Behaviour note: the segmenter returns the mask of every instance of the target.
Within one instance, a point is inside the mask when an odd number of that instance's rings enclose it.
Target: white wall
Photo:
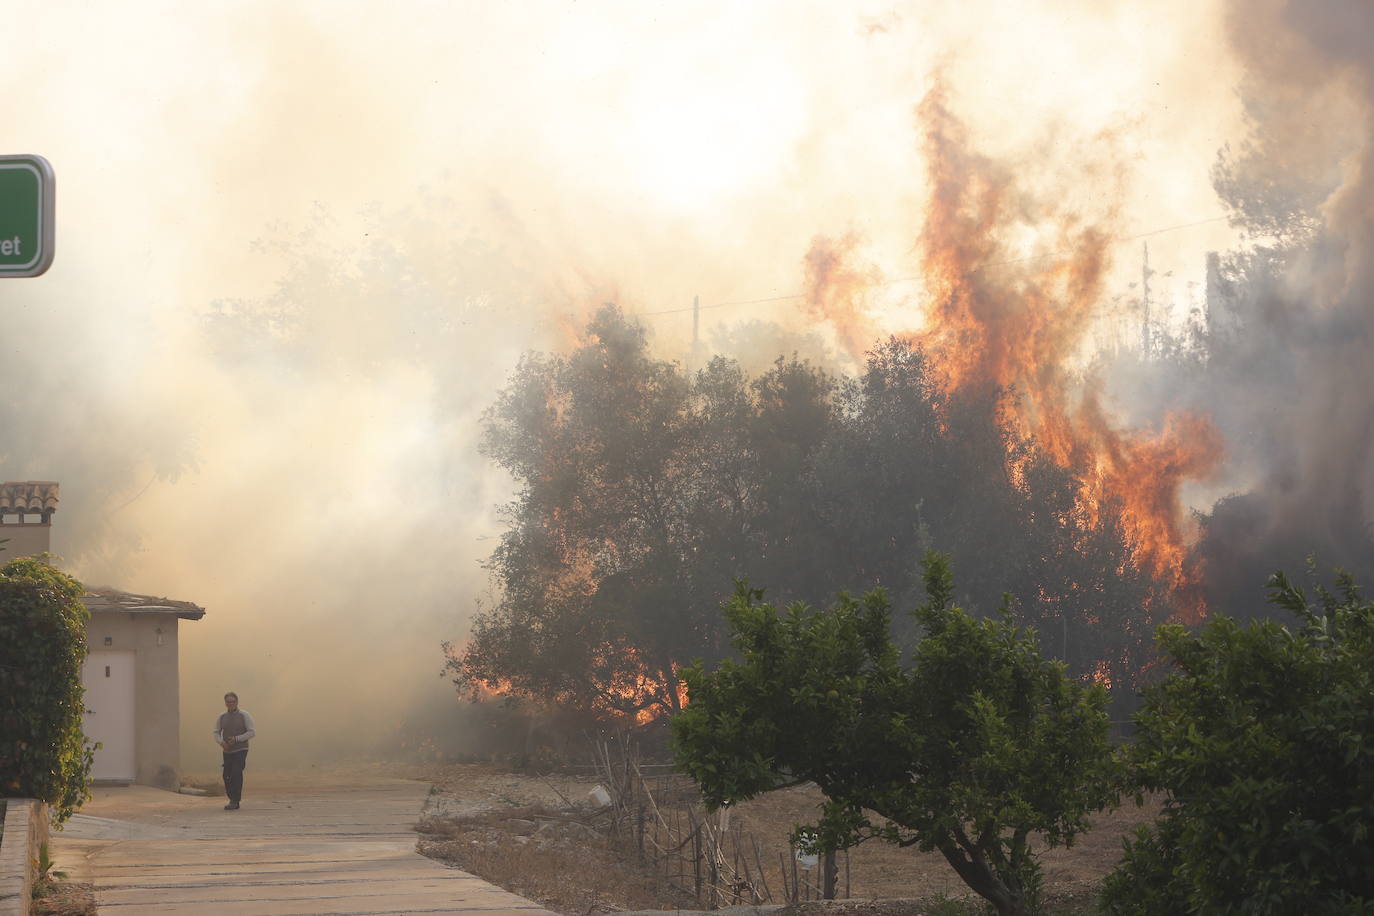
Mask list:
[[[96,612],[88,626],[88,645],[91,651],[132,651],[134,655],[134,736],[136,767],[135,782],[175,790],[180,784],[178,617],[168,614],[133,614],[125,612]]]

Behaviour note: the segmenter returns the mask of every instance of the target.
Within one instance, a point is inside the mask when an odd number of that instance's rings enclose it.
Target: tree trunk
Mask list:
[[[972,859],[954,842],[940,843],[938,848],[968,887],[992,904],[1000,916],[1029,916],[1029,910],[1022,898],[1005,885],[985,862]]]

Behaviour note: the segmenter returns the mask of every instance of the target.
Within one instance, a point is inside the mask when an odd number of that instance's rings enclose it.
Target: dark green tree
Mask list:
[[[812,454],[827,437],[833,413],[830,378],[804,361],[783,359],[752,380],[731,361],[716,358],[693,377],[650,354],[643,329],[610,305],[591,319],[582,345],[566,356],[527,356],[486,417],[483,450],[517,480],[518,496],[507,509],[508,529],[489,564],[501,589],[497,602],[478,618],[466,647],[449,647],[448,670],[462,689],[480,687],[565,707],[635,716],[674,710],[679,705],[677,667],[691,657],[719,658],[728,647],[723,624],[716,611],[730,577],[793,569],[824,570],[827,553],[805,484]]]
[[[818,604],[855,581],[883,587],[900,602],[918,596],[920,578],[914,558],[930,545],[933,531],[958,556],[947,523],[954,503],[970,495],[961,488],[952,444],[943,427],[948,408],[929,370],[924,352],[907,342],[891,339],[870,351],[864,373],[859,378],[845,380],[836,391],[841,420],[816,457],[814,488],[820,516],[831,531],[834,548],[824,567],[829,575],[821,588],[801,592],[797,597]],[[778,570],[773,578],[750,577],[758,581],[793,582],[790,570]],[[1000,461],[993,466],[993,480],[1005,475]]]
[[[718,628],[723,624],[716,608],[729,594],[720,592],[720,584],[741,577],[788,583],[797,597],[834,593],[833,578],[842,571],[835,562],[838,533],[827,523],[818,506],[818,495],[825,483],[815,473],[817,455],[836,430],[835,381],[828,374],[804,360],[781,357],[748,384],[752,410],[746,447],[752,457],[756,485],[754,511],[746,523],[753,535],[753,551],[731,565],[701,568],[701,574],[712,590],[709,615]]]
[[[874,838],[941,852],[967,885],[1007,915],[1032,912],[1039,886],[1039,870],[1030,843],[1032,834],[1067,845],[1085,828],[1087,815],[1111,802],[1113,773],[1104,690],[1066,677],[1062,664],[1044,659],[1033,636],[1004,616],[979,621],[953,605],[954,585],[946,557],[932,552],[923,564],[928,600],[914,612],[923,635],[907,661],[892,640],[890,605],[881,588],[857,600],[842,594],[830,612],[816,612],[797,602],[781,613],[743,583],[725,611],[740,658],[709,672],[701,665],[683,671],[691,703],[672,720],[678,765],[698,782],[710,806],[729,805],[797,782],[814,781],[827,797],[818,823],[797,829],[796,840],[816,852],[843,848]]]
[[[586,343],[567,357],[526,357],[487,415],[483,451],[513,474],[520,491],[508,511],[509,527],[490,563],[502,590],[498,603],[477,619],[472,640],[462,649],[450,649],[449,669],[461,685],[497,687],[503,692],[585,709],[597,708],[632,715],[653,707],[676,705],[673,628],[692,628],[691,607],[682,597],[687,514],[698,470],[689,463],[695,428],[688,385],[676,366],[650,357],[643,330],[607,306],[588,325]]]
[[[1228,617],[1214,617],[1196,634],[1174,625],[1160,628],[1159,641],[1175,672],[1147,692],[1130,757],[1133,778],[1139,789],[1165,793],[1165,807],[1158,823],[1129,841],[1122,867],[1105,882],[1104,907],[1109,913],[1341,913],[1374,911],[1374,603],[1362,600],[1352,579],[1341,573],[1336,594],[1318,585],[1314,604],[1280,572],[1270,580],[1270,601],[1298,619],[1294,630],[1269,620],[1242,626]]]
[[[81,727],[84,711],[81,667],[87,653],[85,639],[88,613],[80,601],[82,585],[37,558],[19,558],[0,567],[0,790],[4,795],[37,798],[52,806],[55,822],[65,821],[89,796],[89,783],[94,749],[87,744]]]

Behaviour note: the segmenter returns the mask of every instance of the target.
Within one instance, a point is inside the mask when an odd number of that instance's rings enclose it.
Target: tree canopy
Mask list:
[[[835,850],[874,838],[942,853],[963,880],[1003,913],[1026,913],[1036,898],[1040,878],[1028,838],[1041,834],[1051,843],[1069,843],[1086,825],[1086,815],[1111,801],[1113,770],[1104,689],[1067,677],[1062,664],[1044,659],[1033,636],[1004,615],[978,620],[953,605],[954,587],[947,557],[931,552],[924,563],[928,600],[913,613],[923,635],[907,660],[892,638],[890,603],[881,589],[856,599],[842,593],[829,613],[795,602],[783,611],[761,602],[762,592],[742,584],[725,612],[740,657],[709,671],[702,665],[683,670],[691,702],[672,722],[678,765],[698,782],[709,805],[729,805],[796,782],[813,781],[827,798],[819,823],[798,829],[796,840],[814,851]]]
[[[1270,579],[1270,601],[1298,619],[1294,629],[1269,619],[1242,626],[1229,617],[1215,617],[1195,634],[1173,625],[1160,628],[1161,649],[1177,670],[1147,693],[1130,756],[1133,779],[1139,789],[1165,793],[1165,807],[1155,827],[1142,829],[1128,845],[1123,867],[1107,880],[1105,900],[1111,913],[1369,912],[1374,903],[1374,748],[1374,603],[1362,599],[1351,577],[1342,574],[1335,594],[1318,586],[1315,603],[1281,573]]]
[[[981,613],[991,613],[1007,590],[1017,593],[1016,615],[1042,629],[1048,647],[1078,674],[1129,687],[1148,652],[1153,621],[1168,614],[1159,586],[1137,568],[1113,506],[1101,507],[1102,524],[1089,532],[1076,514],[1081,484],[1005,421],[997,390],[949,396],[918,345],[895,338],[874,346],[859,377],[837,377],[802,359],[783,357],[757,373],[719,356],[693,374],[652,354],[644,330],[611,305],[591,319],[581,344],[568,354],[527,354],[484,417],[483,451],[516,480],[517,498],[505,509],[506,532],[489,562],[497,587],[494,603],[477,618],[469,643],[449,647],[448,670],[462,690],[486,689],[582,709],[646,717],[679,707],[678,667],[691,659],[718,660],[729,652],[728,634],[717,610],[735,578],[778,583],[779,598],[819,604],[844,588],[882,586],[903,603],[919,601],[921,552],[938,543],[967,574],[960,601]],[[913,639],[914,625],[898,620],[898,641]]]

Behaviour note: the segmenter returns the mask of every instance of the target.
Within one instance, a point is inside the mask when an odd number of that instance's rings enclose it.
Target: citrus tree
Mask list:
[[[1147,692],[1130,758],[1132,777],[1140,790],[1163,792],[1166,800],[1160,820],[1129,841],[1121,868],[1106,881],[1104,900],[1108,913],[1374,912],[1374,603],[1362,600],[1352,579],[1342,573],[1336,594],[1318,586],[1314,603],[1281,573],[1270,579],[1270,600],[1296,617],[1299,626],[1291,629],[1271,620],[1242,626],[1228,617],[1215,617],[1195,634],[1177,626],[1162,627],[1158,640],[1176,672]]]
[[[1113,764],[1104,689],[1066,677],[1062,664],[1042,657],[1033,632],[1017,627],[1007,614],[978,620],[952,604],[954,585],[947,557],[931,552],[923,565],[928,600],[914,612],[923,635],[905,660],[892,638],[890,603],[881,588],[858,599],[842,594],[827,613],[796,603],[782,611],[762,602],[762,592],[741,584],[725,611],[739,657],[707,672],[701,665],[683,670],[690,702],[672,721],[678,765],[698,782],[709,806],[727,805],[800,782],[814,782],[827,797],[817,824],[798,827],[793,839],[809,851],[824,852],[875,839],[941,852],[965,883],[1003,914],[1027,914],[1035,908],[1041,876],[1029,839],[1038,834],[1050,843],[1070,843],[1086,826],[1087,815],[1113,801]]]

